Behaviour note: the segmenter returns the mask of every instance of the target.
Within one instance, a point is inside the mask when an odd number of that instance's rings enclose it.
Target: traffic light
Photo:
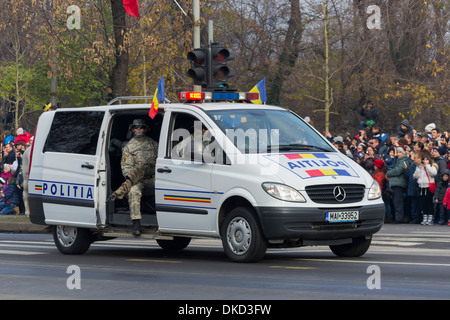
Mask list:
[[[209,76],[208,87],[217,89],[220,88],[228,89],[228,78],[232,77],[236,74],[235,70],[231,69],[227,66],[227,63],[235,58],[235,54],[231,52],[224,46],[220,45],[216,43],[212,43],[210,47],[210,61],[211,65],[209,71]]]
[[[207,77],[208,75],[207,51],[206,48],[197,48],[187,54],[187,58],[192,62],[192,68],[187,71],[188,76],[194,80],[194,85],[201,85],[202,87],[206,87],[208,83]]]

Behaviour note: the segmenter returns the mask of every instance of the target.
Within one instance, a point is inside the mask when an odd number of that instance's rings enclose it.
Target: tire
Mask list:
[[[191,240],[191,238],[187,237],[174,237],[174,239],[172,240],[156,240],[158,244],[162,249],[170,251],[179,251],[185,249],[189,244]]]
[[[53,238],[56,246],[61,253],[71,255],[82,254],[86,252],[89,248],[93,240],[93,236],[92,232],[86,229],[68,226],[62,226],[58,225],[53,227]]]
[[[361,256],[366,253],[369,248],[371,244],[372,237],[366,239],[364,236],[359,238],[354,238],[352,243],[340,245],[330,245],[330,248],[335,255],[341,257],[357,257]]]
[[[235,262],[256,262],[262,259],[266,253],[267,247],[266,242],[262,234],[260,227],[251,210],[245,207],[239,207],[234,209],[228,214],[226,216],[221,227],[221,235],[223,248],[228,258]]]

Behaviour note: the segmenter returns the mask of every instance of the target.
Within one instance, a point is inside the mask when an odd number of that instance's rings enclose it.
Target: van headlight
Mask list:
[[[382,193],[381,189],[379,185],[376,181],[373,181],[373,183],[369,190],[368,196],[368,200],[373,200],[377,199],[381,197]]]
[[[306,202],[305,198],[296,190],[293,188],[286,185],[275,183],[274,183],[267,182],[262,184],[262,188],[270,195],[275,198],[281,200],[293,202]]]

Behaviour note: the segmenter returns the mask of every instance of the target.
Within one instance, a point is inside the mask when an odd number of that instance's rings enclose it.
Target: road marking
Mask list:
[[[349,263],[370,264],[381,264],[402,265],[406,265],[425,266],[448,267],[450,267],[450,264],[429,263],[409,262],[403,262],[381,261],[371,261],[349,260],[327,259],[303,259],[299,258],[294,260],[303,261],[325,262],[332,262]]]
[[[450,235],[446,234],[436,233],[432,232],[414,232],[410,234],[377,234],[373,236],[373,240],[392,240],[413,241],[437,242],[448,242],[450,239]]]
[[[167,260],[163,260],[145,259],[128,259],[125,261],[142,262],[148,262],[165,263],[172,263],[176,264],[177,263],[182,263],[182,261]]]
[[[315,267],[301,267],[285,266],[269,266],[269,268],[275,268],[273,269],[277,268],[288,269],[307,270],[312,269],[318,269]]]
[[[47,254],[44,252],[36,252],[24,251],[6,250],[0,250],[0,254],[4,254],[19,255],[32,255]]]
[[[0,243],[11,243],[28,244],[45,244],[52,245],[55,243],[52,241],[30,241],[12,240],[0,240]]]
[[[425,243],[421,242],[417,242],[401,241],[392,241],[378,240],[374,240],[370,243],[373,245],[386,245],[405,246],[413,246],[422,245]]]
[[[8,244],[4,244],[0,243],[0,247],[13,248],[28,248],[45,249],[49,249],[54,248],[54,245],[50,245],[52,244],[46,246],[38,245],[33,245],[15,244],[12,243]]]

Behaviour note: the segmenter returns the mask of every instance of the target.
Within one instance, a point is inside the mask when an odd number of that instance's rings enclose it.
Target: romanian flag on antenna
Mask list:
[[[266,91],[265,78],[262,79],[264,80],[262,80],[255,85],[249,92],[254,92],[259,93],[259,99],[257,100],[250,100],[255,104],[265,104],[267,101],[266,95]]]
[[[139,12],[139,5],[137,0],[123,0],[123,5],[125,9],[125,12],[134,17],[138,18],[140,17]]]
[[[149,117],[153,119],[156,115],[158,111],[159,105],[159,103],[165,102],[164,85],[164,83],[163,76],[161,76],[160,82],[159,80],[153,99],[152,104],[149,113]]]

